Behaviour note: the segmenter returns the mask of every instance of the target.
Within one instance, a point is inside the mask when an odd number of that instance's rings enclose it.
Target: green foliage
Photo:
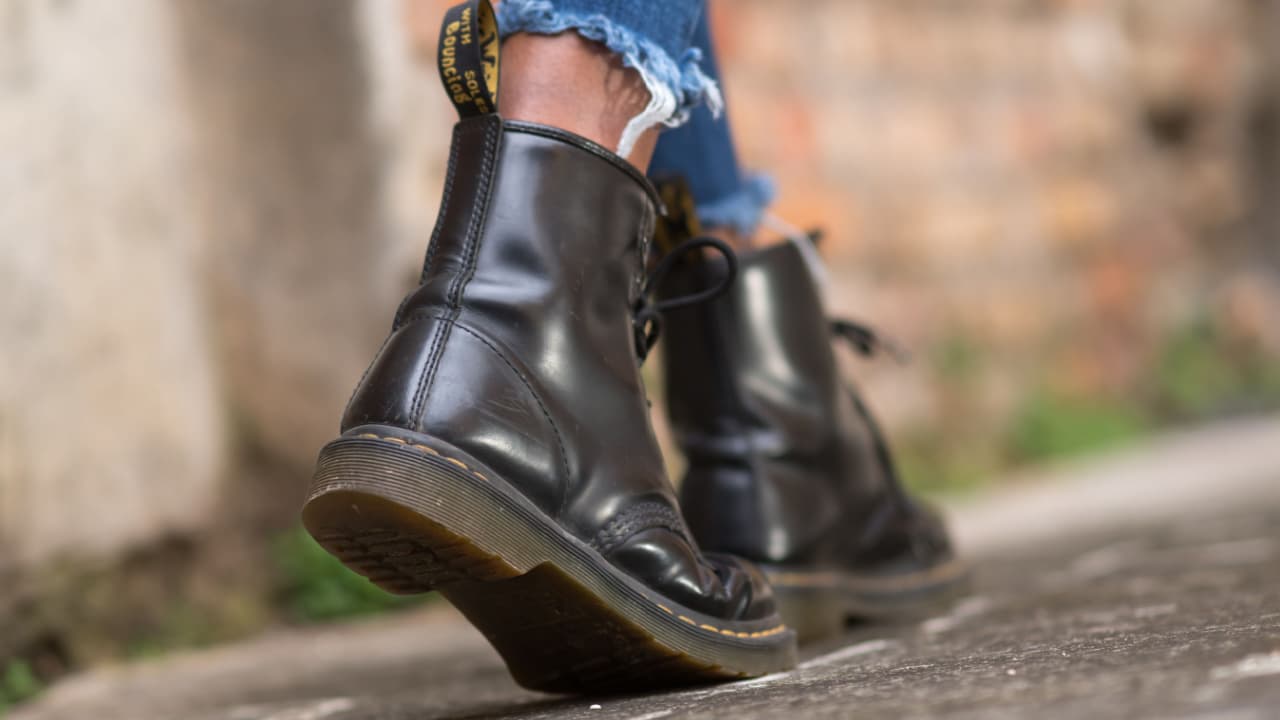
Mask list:
[[[136,659],[156,657],[177,649],[208,646],[235,638],[255,629],[261,624],[255,619],[251,620],[238,617],[231,606],[235,604],[225,601],[218,607],[197,604],[187,601],[176,601],[166,607],[153,623],[130,640],[125,648],[125,656]]]
[[[298,527],[282,535],[274,544],[273,555],[281,579],[280,598],[284,610],[296,621],[315,622],[376,613],[409,606],[420,603],[423,596],[396,596],[384,592],[364,578],[349,570],[317,544],[304,529]]]
[[[1148,431],[1150,424],[1138,403],[1092,398],[1078,398],[1043,390],[1032,394],[1004,433],[957,425],[949,432],[907,435],[893,446],[902,480],[914,491],[931,494],[956,494],[972,491],[1016,466],[1048,461],[1113,448],[1134,440]]]
[[[1280,361],[1256,346],[1232,342],[1213,324],[1202,320],[1191,324],[1171,336],[1165,345],[1156,364],[1153,382],[1153,403],[1162,416],[1172,420],[1195,420],[1236,412],[1272,409],[1280,404]]]
[[[964,383],[973,379],[983,364],[982,351],[969,336],[958,334],[951,334],[941,341],[932,355],[932,364],[941,379],[950,384]]]
[[[1214,406],[1233,393],[1239,383],[1236,370],[1218,343],[1213,327],[1206,323],[1195,323],[1169,339],[1156,366],[1154,381],[1157,402],[1169,414],[1175,417],[1195,417],[1210,413]]]
[[[1042,390],[1033,394],[1015,420],[1006,441],[1009,458],[1015,462],[1036,462],[1113,448],[1138,438],[1148,430],[1148,422],[1136,404],[1102,398],[1074,397]]]
[[[993,456],[993,443],[958,442],[955,438],[948,440],[936,435],[917,435],[908,435],[900,442],[893,443],[892,449],[898,471],[905,485],[914,491],[927,494],[955,494],[967,492],[978,488],[992,477],[999,465],[998,459]]]
[[[19,703],[30,699],[39,693],[44,687],[44,683],[37,677],[28,663],[22,660],[10,660],[0,676],[0,714],[4,713],[11,707]]]
[[[980,348],[962,335],[945,338],[930,356],[939,387],[940,429],[899,438],[895,446],[901,472],[907,484],[917,491],[951,493],[967,491],[1018,466],[1112,449],[1131,442],[1156,429],[1178,423],[1199,422],[1222,416],[1280,408],[1280,360],[1256,344],[1237,338],[1203,318],[1170,334],[1149,365],[1150,371],[1143,381],[1124,391],[1110,394],[1071,394],[1055,389],[1046,381],[1027,395],[1005,430],[974,426],[970,419],[979,413],[976,381],[986,361]]]

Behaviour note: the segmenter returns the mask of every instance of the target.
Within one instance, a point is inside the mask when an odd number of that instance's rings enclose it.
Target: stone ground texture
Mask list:
[[[1280,420],[1261,420],[1224,425],[1159,441],[1123,456],[1058,471],[1048,481],[959,507],[952,512],[958,537],[977,562],[974,592],[944,615],[908,625],[854,627],[846,636],[805,650],[799,667],[790,672],[738,683],[641,696],[582,699],[541,695],[518,689],[482,638],[444,605],[370,622],[279,632],[243,644],[93,672],[61,683],[37,702],[14,713],[13,720],[194,718],[204,720],[382,720],[442,718],[594,718],[801,717],[1049,717],[1270,718],[1280,712],[1280,432]]]

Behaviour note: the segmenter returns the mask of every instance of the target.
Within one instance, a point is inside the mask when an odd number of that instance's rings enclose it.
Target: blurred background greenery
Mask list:
[[[0,709],[30,697],[59,676],[86,665],[226,641],[276,626],[382,613],[423,600],[388,597],[337,565],[295,525],[313,455],[335,429],[339,410],[418,268],[440,193],[451,114],[429,64],[444,0],[228,0],[216,2],[6,0],[0,17],[0,359]],[[933,495],[995,490],[1010,471],[1120,447],[1161,430],[1280,407],[1280,53],[1274,40],[1280,0],[910,0],[817,0],[801,4],[745,0],[711,3],[734,127],[747,163],[774,174],[781,192],[773,212],[796,227],[825,227],[831,311],[866,320],[914,351],[911,364],[848,358],[849,370],[888,425],[908,483]]]

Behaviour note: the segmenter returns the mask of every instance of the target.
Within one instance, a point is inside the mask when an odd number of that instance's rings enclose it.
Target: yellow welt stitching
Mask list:
[[[422,444],[409,442],[400,438],[388,436],[382,436],[369,433],[357,435],[358,438],[365,438],[376,439],[407,446],[421,451],[434,456],[441,457],[458,466],[470,470],[472,469],[461,461],[443,456],[440,452],[429,446]]]
[[[481,473],[472,469],[464,462],[444,455],[433,448],[422,444],[409,442],[401,438],[379,435],[371,433],[361,433],[356,438],[381,440],[410,447],[443,459],[458,467],[468,471],[481,480],[487,481],[487,477]],[[706,624],[700,624],[691,618],[679,614],[677,619],[701,629],[731,637],[748,638],[766,637],[782,632],[787,628],[784,624],[766,631],[748,633],[722,629]],[[675,614],[670,608],[659,603],[655,603],[660,609],[669,614]]]

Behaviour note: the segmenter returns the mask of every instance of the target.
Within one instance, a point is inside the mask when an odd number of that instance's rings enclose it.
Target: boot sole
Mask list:
[[[944,612],[969,591],[971,576],[969,566],[957,557],[910,573],[891,576],[873,576],[834,571],[813,571],[775,566],[762,566],[774,589],[781,616],[796,632],[800,643],[841,634],[850,621],[904,621],[921,619]]]
[[[775,617],[749,622],[724,621],[682,606],[650,590],[563,529],[497,475],[441,440],[389,427],[367,425],[330,443],[321,452],[311,490],[302,512],[303,525],[319,544],[350,568],[390,593],[412,594],[438,590],[495,646],[518,683],[534,690],[580,693],[620,692],[750,677],[787,669],[795,664],[795,634]]]

